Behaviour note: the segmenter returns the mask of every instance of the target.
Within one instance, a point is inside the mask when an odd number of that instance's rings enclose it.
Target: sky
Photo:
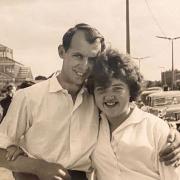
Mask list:
[[[14,50],[14,59],[26,66],[31,67],[34,77],[38,75],[43,75],[47,76],[61,68],[62,60],[59,58],[57,48],[61,41],[63,34],[71,27],[78,23],[85,22],[95,27],[104,35],[106,42],[124,54],[126,51],[126,7],[125,0],[41,0],[0,0],[0,43]],[[146,80],[160,80],[160,72],[171,69],[172,62],[171,41],[164,39],[157,38],[156,36],[176,37],[180,37],[180,0],[129,0],[130,16],[130,28],[131,50],[131,56],[135,58],[141,58],[140,63],[140,70]],[[180,39],[174,40],[174,68],[180,70]],[[134,59],[138,66],[138,60]]]

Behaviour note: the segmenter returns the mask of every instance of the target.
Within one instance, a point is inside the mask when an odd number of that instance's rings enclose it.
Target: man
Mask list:
[[[5,116],[9,107],[10,103],[11,103],[13,95],[15,94],[16,88],[14,84],[9,84],[6,88],[7,93],[6,91],[6,97],[0,101],[0,108],[2,109],[2,113],[0,122],[1,124],[1,122]]]
[[[0,166],[4,167],[16,172],[21,172],[30,173],[29,175],[25,174],[15,174],[16,180],[22,179],[30,180],[34,180],[38,178],[42,180],[59,179],[70,179],[70,175],[73,179],[86,179],[84,172],[89,172],[91,167],[90,156],[95,146],[98,134],[98,112],[94,104],[94,100],[92,96],[88,94],[87,90],[83,86],[84,82],[88,77],[91,71],[94,62],[99,53],[105,49],[104,39],[100,33],[95,29],[85,24],[79,24],[69,30],[63,37],[63,44],[58,47],[60,57],[63,59],[62,71],[57,77],[53,77],[48,80],[44,81],[24,90],[19,90],[14,99],[5,120],[0,127],[0,156]],[[29,158],[22,156],[18,157],[15,161],[6,161],[6,148],[13,144],[20,145],[29,156],[34,158]],[[173,152],[169,148],[166,154]],[[15,151],[13,157],[17,156]]]
[[[23,90],[19,90],[15,96],[8,112],[0,128],[0,145],[1,149],[0,154],[1,158],[0,163],[7,168],[19,172],[27,172],[38,175],[39,179],[49,179],[55,176],[63,176],[57,171],[62,169],[65,171],[60,171],[64,176],[60,178],[69,179],[69,174],[76,177],[79,179],[86,179],[84,172],[90,171],[91,164],[90,157],[97,140],[98,130],[98,112],[94,104],[93,97],[89,95],[87,90],[83,86],[84,81],[86,80],[90,73],[94,62],[99,53],[104,50],[105,46],[103,36],[94,28],[86,24],[79,24],[68,30],[66,34],[63,37],[63,43],[58,49],[60,57],[63,59],[63,63],[61,72],[57,77],[53,77],[47,80],[30,87]],[[28,154],[31,157],[42,160],[39,167],[39,172],[33,172],[38,170],[29,168],[25,169],[28,165],[28,162],[22,160],[21,162],[26,165],[22,169],[18,170],[18,162],[14,161],[14,165],[12,162],[2,164],[5,160],[5,149],[12,144],[20,145]],[[32,177],[22,174],[15,174],[16,179],[27,179]],[[45,161],[52,162],[46,166]],[[50,172],[54,171],[52,177]]]

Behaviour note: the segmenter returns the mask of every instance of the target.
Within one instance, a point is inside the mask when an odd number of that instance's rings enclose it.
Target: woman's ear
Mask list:
[[[63,59],[65,52],[63,45],[59,45],[58,47],[58,51],[60,58],[62,58]]]

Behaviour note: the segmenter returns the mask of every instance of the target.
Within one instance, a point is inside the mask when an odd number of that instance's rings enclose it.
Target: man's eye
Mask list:
[[[81,59],[83,57],[80,55],[77,54],[73,55],[75,58]]]
[[[96,60],[96,58],[94,57],[90,58],[88,58],[88,62],[92,64],[94,64]]]

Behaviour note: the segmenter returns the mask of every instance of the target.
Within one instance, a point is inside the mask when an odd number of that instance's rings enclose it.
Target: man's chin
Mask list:
[[[85,80],[84,78],[76,78],[75,81],[76,84],[80,85],[84,84]]]

